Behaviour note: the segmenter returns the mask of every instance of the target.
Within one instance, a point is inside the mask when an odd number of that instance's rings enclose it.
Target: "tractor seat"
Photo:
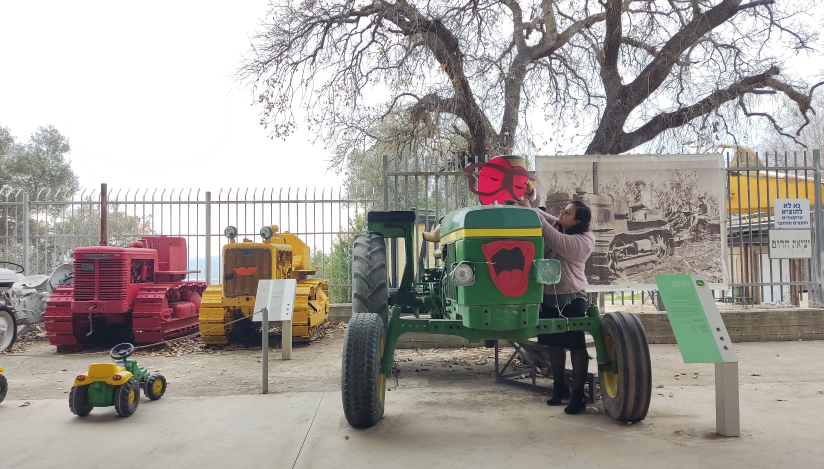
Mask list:
[[[101,379],[106,379],[111,377],[115,374],[119,372],[125,371],[125,367],[119,367],[112,363],[96,363],[90,365],[88,373],[88,377],[92,379],[103,378]]]

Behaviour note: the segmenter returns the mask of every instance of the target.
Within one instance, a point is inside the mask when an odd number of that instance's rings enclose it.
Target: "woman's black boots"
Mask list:
[[[587,398],[585,393],[583,389],[574,389],[572,391],[569,403],[564,410],[565,413],[570,414],[577,414],[586,411]]]
[[[547,405],[552,406],[557,406],[561,404],[565,400],[570,398],[570,388],[562,380],[559,382],[555,382],[553,388],[553,394],[551,399],[547,400]]]

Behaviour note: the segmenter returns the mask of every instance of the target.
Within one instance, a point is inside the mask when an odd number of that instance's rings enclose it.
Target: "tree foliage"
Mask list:
[[[7,127],[0,126],[0,192],[12,195],[22,192],[28,192],[31,200],[48,192],[51,197],[64,198],[72,194],[79,188],[78,179],[71,167],[71,163],[67,156],[71,150],[68,138],[64,136],[53,126],[40,127],[31,136],[27,144],[18,143]]]
[[[79,183],[68,158],[71,148],[68,139],[52,126],[39,127],[26,143],[19,143],[7,127],[0,126],[0,193],[11,201],[21,202],[21,192],[29,192],[30,201],[40,201],[45,203],[30,205],[28,222],[29,232],[29,256],[32,273],[48,273],[57,265],[70,259],[73,248],[98,244],[100,240],[100,207],[97,199],[88,196],[79,203],[66,204],[78,193]],[[109,204],[108,229],[111,245],[126,246],[143,235],[152,234],[150,217],[145,218],[128,215],[115,204]],[[0,206],[0,221],[5,227],[6,241],[0,245],[0,259],[22,263],[23,249],[24,218],[22,207],[17,205]]]
[[[315,251],[312,256],[313,265],[319,265],[323,268],[316,276],[327,279],[329,286],[329,295],[331,303],[346,303],[351,302],[352,296],[351,284],[353,253],[353,243],[357,234],[367,230],[367,222],[365,214],[360,214],[349,219],[347,228],[341,227],[340,231],[335,237],[330,254],[326,254],[320,251]]]
[[[401,112],[409,122],[397,130],[424,139],[438,129],[446,129],[463,140],[462,151],[471,156],[536,152],[565,139],[560,151],[577,141],[588,154],[616,154],[654,143],[672,143],[677,129],[688,126],[694,134],[708,134],[715,140],[736,138],[748,116],[763,119],[788,138],[798,138],[764,102],[795,108],[805,126],[811,113],[811,96],[821,81],[796,76],[786,66],[789,57],[814,52],[819,41],[813,1],[735,0],[470,0],[459,2],[445,0],[299,1],[282,0],[271,7],[238,76],[251,86],[261,109],[261,125],[271,129],[272,137],[283,137],[295,130],[297,106],[305,108],[309,125],[337,151],[338,163],[354,149],[372,145],[387,137],[373,132],[376,123]],[[762,94],[773,93],[766,101]]]

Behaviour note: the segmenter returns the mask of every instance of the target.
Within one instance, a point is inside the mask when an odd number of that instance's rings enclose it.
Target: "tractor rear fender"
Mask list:
[[[77,376],[84,376],[85,378],[81,380],[77,378],[73,381],[75,386],[83,386],[102,381],[109,385],[116,386],[121,385],[133,377],[132,373],[128,371],[122,366],[117,366],[112,363],[97,363],[90,365],[88,372]],[[115,380],[114,378],[115,375],[119,375],[121,379]]]
[[[412,211],[371,211],[367,213],[368,231],[379,233],[385,238],[404,238],[406,261],[399,289],[403,291],[413,289],[413,284],[415,259],[413,249],[415,244],[413,239],[415,231],[416,213]]]

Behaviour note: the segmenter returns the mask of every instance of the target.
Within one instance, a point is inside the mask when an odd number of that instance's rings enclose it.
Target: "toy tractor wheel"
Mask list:
[[[342,360],[341,382],[344,413],[347,420],[352,427],[367,428],[376,425],[384,415],[386,376],[380,373],[381,360],[385,345],[385,332],[382,320],[377,314],[354,313],[345,332]]]
[[[93,409],[92,405],[88,403],[88,386],[73,386],[70,391],[69,396],[69,406],[72,413],[82,417],[89,415]]]
[[[146,380],[144,391],[146,396],[151,400],[159,400],[165,393],[167,388],[167,384],[164,376],[159,374],[153,374]]]
[[[388,326],[389,315],[388,298],[388,289],[386,263],[386,251],[385,240],[380,234],[372,232],[365,232],[357,235],[353,243],[353,262],[352,267],[353,277],[352,282],[353,286],[352,313],[371,313],[379,315],[382,320],[384,328]]]
[[[10,349],[14,344],[17,334],[16,316],[13,310],[5,306],[0,306],[0,351]]]
[[[140,389],[138,384],[135,380],[130,378],[127,382],[122,385],[116,387],[114,391],[114,403],[115,409],[120,416],[125,417],[131,416],[137,409],[140,397],[139,394]]]
[[[607,352],[610,362],[615,364],[616,372],[601,370],[599,375],[602,400],[607,413],[616,420],[628,422],[636,422],[645,419],[649,408],[651,396],[651,363],[646,335],[642,324],[636,315],[624,312],[605,313],[602,320]]]
[[[1,372],[0,375],[0,403],[2,403],[5,398],[7,394],[8,388],[8,383],[6,378]]]

